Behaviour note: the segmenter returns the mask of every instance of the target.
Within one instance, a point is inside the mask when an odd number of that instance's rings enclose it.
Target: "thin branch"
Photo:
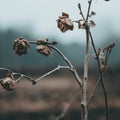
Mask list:
[[[75,99],[80,93],[78,92],[73,91],[71,95],[70,93],[70,100],[69,101],[65,106],[63,110],[59,116],[53,118],[53,120],[60,120],[65,117],[65,116],[69,109],[72,103]]]
[[[50,47],[56,51],[63,59],[68,65],[70,68],[70,69],[75,77],[80,87],[81,87],[83,83],[82,84],[82,80],[79,76],[76,70],[69,60],[68,59],[59,49],[54,46],[50,46],[49,44],[49,48]]]
[[[47,73],[43,75],[37,79],[36,78],[35,83],[39,82],[40,80],[53,73],[61,69],[70,69],[70,67],[68,66],[62,66],[58,65],[57,67]]]
[[[97,87],[96,86],[98,85],[96,84],[99,83],[100,80],[103,90],[105,99],[106,113],[106,120],[109,120],[109,114],[108,101],[107,94],[104,81],[102,70],[101,70],[99,57],[96,50],[93,38],[91,33],[89,30],[89,33],[91,40],[92,45],[97,58],[97,61],[99,69],[100,74],[100,78],[97,83],[95,84],[97,85],[95,85],[96,88],[95,87],[94,89],[96,92],[96,89]],[[93,95],[90,96],[95,96],[94,95],[95,92],[93,92],[92,91]],[[91,98],[92,98],[93,97],[91,97]],[[89,100],[90,100],[90,99],[89,98]],[[88,103],[89,103],[89,102],[88,101]]]
[[[88,107],[90,103],[95,94],[95,93],[100,82],[100,77],[99,77],[95,85],[95,86],[92,91],[90,96],[89,97],[87,104]]]
[[[0,67],[0,70],[4,70],[8,71],[8,72],[13,74],[13,76],[16,75],[20,75],[20,77],[14,81],[16,82],[14,83],[18,82],[24,78],[26,78],[34,84],[35,83],[35,79],[32,78],[26,75],[20,73],[16,73],[12,71],[9,69]]]
[[[88,19],[90,11],[92,0],[88,0],[88,5],[89,3],[88,8],[86,19],[86,23],[88,20]]]
[[[33,78],[23,74],[19,73],[14,73],[13,71],[13,75],[20,75],[20,77],[14,81],[16,82],[20,82],[20,81],[24,79],[22,78],[27,78],[28,80],[32,82],[32,84],[35,84],[35,79],[33,79]]]
[[[9,72],[13,72],[9,69],[0,67],[0,70],[4,70]]]
[[[83,14],[82,9],[80,4],[79,2],[78,7],[80,11],[81,17],[82,15],[83,20],[85,20],[85,18]]]

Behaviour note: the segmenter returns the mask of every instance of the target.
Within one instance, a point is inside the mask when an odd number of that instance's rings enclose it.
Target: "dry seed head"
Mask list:
[[[26,54],[28,52],[29,44],[26,39],[23,38],[23,37],[19,37],[21,38],[18,38],[14,41],[13,48],[16,54],[19,55]]]
[[[61,17],[60,15],[59,18],[57,21],[57,25],[58,27],[63,33],[69,30],[73,30],[74,26],[73,27],[73,23],[71,19],[69,19],[69,15],[68,14],[63,12]]]

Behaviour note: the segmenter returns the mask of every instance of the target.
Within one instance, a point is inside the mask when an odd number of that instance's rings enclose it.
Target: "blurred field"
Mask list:
[[[29,82],[25,80],[24,80],[16,85],[16,87],[15,91],[6,91],[2,88],[0,86],[0,120],[52,120],[56,117],[60,115],[67,107],[69,108],[66,113],[63,119],[61,120],[80,120],[80,92],[79,94],[80,89],[75,80],[72,76],[66,77],[68,76],[57,76],[59,77],[52,76],[41,80],[40,82],[35,85],[33,85]],[[95,96],[90,105],[89,111],[89,120],[105,120],[105,115],[104,100],[101,87],[100,86],[98,91],[97,91]],[[120,112],[120,97],[119,90],[116,88],[111,88],[111,85],[107,85],[108,90],[109,92],[108,96],[109,100],[109,104],[110,120],[119,120],[120,118],[119,114]],[[89,80],[88,93],[89,95],[95,83],[94,77]]]

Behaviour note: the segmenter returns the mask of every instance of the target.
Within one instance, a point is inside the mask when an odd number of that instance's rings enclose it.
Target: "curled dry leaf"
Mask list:
[[[46,56],[51,55],[52,55],[52,52],[50,48],[44,45],[38,45],[36,48],[37,52],[42,54]]]
[[[16,54],[19,55],[26,54],[28,50],[29,46],[29,44],[26,39],[22,38],[24,37],[19,37],[21,38],[18,38],[14,41],[13,48]]]
[[[68,14],[63,12],[61,17],[60,15],[59,18],[57,21],[57,25],[58,27],[63,33],[69,30],[73,30],[74,26],[73,27],[73,23],[71,19],[69,19],[69,15]]]
[[[0,82],[3,88],[9,91],[10,90],[14,90],[15,88],[14,78],[12,73],[9,73],[6,77],[6,78],[1,79]]]

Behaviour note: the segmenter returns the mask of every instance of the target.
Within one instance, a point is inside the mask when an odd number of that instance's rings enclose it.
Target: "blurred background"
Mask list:
[[[62,33],[57,27],[56,21],[60,15],[64,12],[68,13],[72,20],[77,20],[81,18],[77,5],[80,1],[83,11],[86,11],[87,7],[87,2],[80,0],[56,0],[46,0],[42,1],[42,0],[37,1],[33,0],[10,0],[12,1],[4,0],[0,0],[0,56],[0,67],[7,68],[19,73],[20,72],[30,76],[36,78],[55,68],[58,64],[63,65],[65,64],[58,54],[53,51],[54,55],[46,57],[36,52],[36,46],[31,44],[28,54],[20,56],[15,55],[13,49],[12,50],[13,41],[19,37],[23,37],[28,40],[36,40],[42,38],[47,38],[51,41],[57,41],[58,43],[56,46],[66,55],[76,68],[79,74],[83,77],[83,67],[85,48],[85,35],[84,30],[78,30],[76,24],[73,31],[67,31],[66,33]],[[3,120],[44,120],[53,119],[61,114],[68,105],[69,108],[63,119],[67,120],[80,119],[80,99],[79,88],[73,76],[68,71],[62,70],[56,72],[48,77],[42,80],[37,84],[33,86],[28,81],[24,80],[16,85],[16,90],[9,92],[5,91],[1,86],[0,89],[0,119]],[[109,103],[109,108],[110,116],[111,120],[119,120],[120,102],[120,91],[119,86],[120,82],[119,78],[120,66],[120,57],[119,53],[120,49],[120,33],[119,35],[120,27],[120,23],[119,22],[120,18],[119,9],[120,1],[116,0],[111,0],[110,2],[106,2],[102,0],[94,0],[92,6],[91,10],[96,12],[96,15],[89,19],[95,20],[96,27],[91,29],[94,39],[97,48],[104,47],[113,41],[116,41],[116,45],[113,50],[110,57],[108,65],[112,68],[112,73],[106,73],[105,75],[106,85],[108,93]],[[90,106],[90,110],[89,117],[90,120],[104,120],[105,118],[104,100],[103,93],[100,86]],[[96,80],[99,75],[97,64],[95,60],[90,58],[89,65],[89,77],[90,77],[88,89],[88,94],[90,93],[95,84]],[[93,53],[92,48],[90,45],[90,57]],[[75,98],[72,101],[71,98]]]

